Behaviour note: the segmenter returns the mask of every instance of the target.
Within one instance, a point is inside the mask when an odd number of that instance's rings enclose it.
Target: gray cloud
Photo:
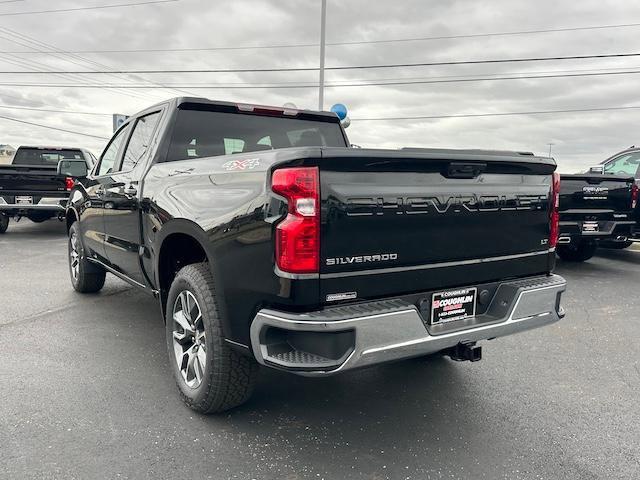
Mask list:
[[[80,50],[131,48],[172,48],[307,43],[319,41],[319,0],[224,1],[184,0],[173,4],[33,16],[3,17],[2,26],[63,49]],[[327,42],[434,36],[640,22],[640,4],[610,0],[574,2],[540,1],[435,1],[413,0],[386,2],[328,0]],[[636,142],[638,110],[573,114],[377,122],[354,121],[348,131],[352,142],[371,147],[431,146],[461,148],[470,147],[527,150],[545,154],[550,141],[561,171],[578,171]],[[637,75],[616,76],[326,89],[326,108],[337,101],[348,105],[352,118],[457,114],[606,107],[637,104]],[[584,54],[640,51],[636,38],[640,27],[545,34],[327,47],[327,65],[345,65]],[[175,53],[81,54],[87,59],[121,69],[228,68],[315,66],[318,60],[317,47]],[[120,113],[132,113],[162,99],[179,94],[174,90],[132,90],[124,93],[111,90],[17,88],[0,87],[0,103],[7,105]],[[477,75],[566,70],[640,67],[640,58],[556,62],[327,72],[327,81]],[[317,107],[317,92],[313,89],[229,89],[192,90],[198,96],[235,101],[280,105],[289,100],[307,109]],[[287,82],[316,82],[316,72],[143,75],[156,83]],[[0,121],[0,143],[78,144],[99,151],[104,143],[88,138]],[[24,120],[106,136],[110,134],[110,118],[7,110],[3,114]],[[140,78],[124,75],[102,76],[13,76],[4,74],[0,81],[49,82],[53,83],[99,81],[142,83]],[[21,59],[61,69],[82,69],[78,66],[50,55],[18,55]],[[35,10],[47,3],[42,0],[2,5],[1,11]],[[8,62],[17,59],[0,54],[3,71],[20,68]],[[26,49],[6,40],[0,40],[0,51]]]

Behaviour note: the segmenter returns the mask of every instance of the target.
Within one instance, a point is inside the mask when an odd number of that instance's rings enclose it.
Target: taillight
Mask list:
[[[638,196],[638,186],[634,181],[631,192],[631,209],[635,209],[637,204]]]
[[[75,181],[74,179],[70,177],[66,177],[65,179],[65,183],[66,191],[71,191],[75,183]]]
[[[320,226],[319,201],[319,171],[317,167],[300,167],[298,168],[285,168],[274,171],[272,178],[272,191],[286,198],[288,205],[288,216],[276,226],[276,264],[281,271],[292,273],[319,273]]]
[[[549,247],[554,248],[557,246],[559,234],[559,205],[560,183],[560,174],[555,171],[552,175],[552,182],[550,194],[550,224]]]

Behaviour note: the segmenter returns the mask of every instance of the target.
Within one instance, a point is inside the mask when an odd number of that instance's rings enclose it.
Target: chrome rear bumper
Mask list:
[[[36,204],[32,205],[18,204],[0,204],[0,211],[30,211],[37,210],[44,211],[61,212],[65,212],[65,207],[61,205],[46,205]]]
[[[565,280],[557,275],[502,282],[485,313],[472,319],[442,325],[430,326],[426,324],[415,305],[398,299],[343,306],[304,314],[288,313],[266,309],[258,312],[251,325],[251,341],[254,354],[259,363],[306,376],[325,376],[356,368],[438,352],[461,343],[474,342],[509,335],[556,322],[565,315],[560,305],[561,294],[567,289]],[[324,348],[323,342],[339,343],[341,348]]]
[[[42,197],[39,202],[34,204],[14,203],[8,203],[0,196],[0,211],[8,211],[17,212],[15,211],[25,212],[31,210],[39,210],[60,212],[64,212],[66,207],[67,198],[53,197]]]

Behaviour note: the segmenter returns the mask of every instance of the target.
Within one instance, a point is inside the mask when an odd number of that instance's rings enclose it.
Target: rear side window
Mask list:
[[[57,167],[60,160],[84,160],[84,156],[80,150],[70,149],[51,149],[29,148],[19,148],[16,153],[12,162],[13,165],[46,166]]]
[[[624,154],[612,160],[605,165],[604,170],[605,174],[618,174],[636,176],[640,162],[640,152],[629,152],[631,153]]]
[[[183,109],[178,111],[169,151],[166,161],[172,161],[193,158],[216,156],[300,146],[314,146],[347,147],[341,128],[338,123],[293,118],[236,113]]]
[[[137,120],[126,150],[124,156],[121,171],[126,172],[133,169],[146,153],[149,147],[156,127],[160,117],[160,112],[156,112],[142,117]]]

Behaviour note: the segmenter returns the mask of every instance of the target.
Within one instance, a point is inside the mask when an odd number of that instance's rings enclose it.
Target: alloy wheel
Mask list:
[[[70,259],[70,265],[71,273],[73,277],[74,281],[77,281],[79,274],[79,270],[80,256],[78,246],[78,241],[76,232],[71,234],[70,241],[70,253],[69,251]]]
[[[206,349],[204,324],[201,309],[194,295],[187,290],[183,290],[178,296],[174,304],[172,313],[173,323],[173,345],[176,363],[186,385],[192,388],[197,388],[202,383],[206,362],[207,353]]]

